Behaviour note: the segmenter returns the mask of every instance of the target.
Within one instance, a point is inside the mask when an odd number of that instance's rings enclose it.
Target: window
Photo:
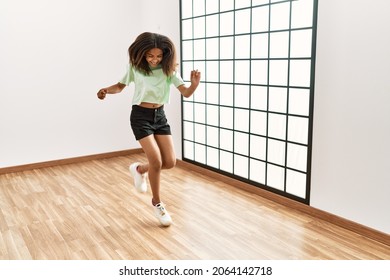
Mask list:
[[[183,99],[182,114],[183,140],[183,160],[194,163],[265,189],[308,204],[310,192],[310,175],[314,78],[317,0],[292,0],[288,1],[264,0],[181,0],[181,69],[183,77],[188,83],[191,69],[197,69],[202,72],[202,81],[195,94],[191,98]]]

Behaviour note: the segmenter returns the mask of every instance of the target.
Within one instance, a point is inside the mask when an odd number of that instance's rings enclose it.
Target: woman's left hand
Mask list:
[[[197,70],[192,70],[191,73],[190,82],[191,80],[191,85],[197,87],[199,84],[201,76],[201,72],[200,72]]]

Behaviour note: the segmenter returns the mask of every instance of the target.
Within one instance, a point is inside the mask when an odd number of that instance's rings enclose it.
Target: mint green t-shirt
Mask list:
[[[130,64],[128,64],[127,72],[123,78],[118,82],[127,86],[133,81],[135,85],[135,89],[132,101],[132,105],[138,105],[142,102],[154,103],[159,104],[165,104],[169,103],[170,89],[170,85],[177,87],[184,84],[184,82],[180,75],[175,71],[172,76],[169,77],[164,74],[161,66],[153,69],[151,74],[147,75],[137,70]]]

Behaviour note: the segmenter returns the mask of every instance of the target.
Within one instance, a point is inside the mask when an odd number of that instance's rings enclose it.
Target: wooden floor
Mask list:
[[[135,192],[127,167],[132,161],[145,161],[144,154],[125,156],[0,175],[0,259],[74,259],[113,260],[128,259],[146,260],[175,259],[185,260],[268,259],[276,260],[353,259],[390,259],[390,247],[336,226],[230,185],[213,180],[201,174],[186,170],[178,166],[162,173],[162,196],[175,223],[169,228],[160,227],[152,212],[150,190],[146,195]]]

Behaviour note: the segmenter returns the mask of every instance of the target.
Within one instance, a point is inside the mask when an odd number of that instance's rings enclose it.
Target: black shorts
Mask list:
[[[163,106],[156,109],[152,108],[145,108],[137,105],[133,105],[130,117],[130,123],[136,140],[139,140],[143,138],[152,134],[163,135],[171,135],[171,130],[166,118],[165,113]]]

